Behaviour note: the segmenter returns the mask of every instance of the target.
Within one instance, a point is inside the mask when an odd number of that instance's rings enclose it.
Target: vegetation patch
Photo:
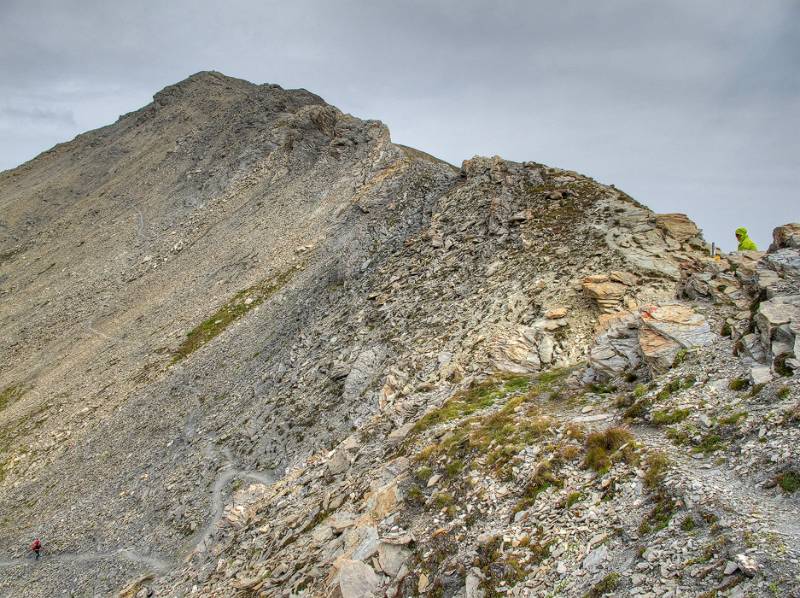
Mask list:
[[[588,390],[596,394],[609,394],[617,391],[617,387],[613,385],[601,383],[592,383],[588,385]]]
[[[778,484],[785,493],[790,494],[796,492],[800,487],[800,473],[793,471],[787,471],[778,475],[776,479]]]
[[[530,508],[535,503],[537,496],[551,486],[562,487],[563,483],[556,475],[552,468],[551,462],[547,461],[539,463],[534,474],[524,487],[521,498],[515,506],[513,512],[516,513]]]
[[[553,390],[551,384],[565,375],[565,370],[541,374],[535,381],[521,376],[486,381],[449,399],[440,408],[428,413],[420,419],[412,430],[418,433],[432,426],[459,418],[485,408],[504,396],[512,394],[500,410],[487,415],[476,415],[465,420],[457,427],[444,436],[440,442],[422,449],[414,458],[418,462],[434,466],[441,462],[442,456],[447,459],[444,472],[451,479],[466,468],[474,457],[482,457],[484,464],[502,478],[510,479],[513,466],[520,451],[543,437],[551,435],[556,428],[556,422],[550,417],[539,415],[539,407],[529,404],[546,392]]]
[[[597,583],[585,594],[583,598],[600,598],[615,591],[618,587],[621,579],[620,574],[613,572],[607,575]]]
[[[739,422],[747,417],[747,412],[742,411],[723,417],[719,419],[719,424],[724,425],[737,425]]]
[[[775,372],[782,376],[787,377],[791,377],[793,374],[793,369],[786,364],[786,361],[789,356],[788,354],[781,354],[776,357],[773,362],[773,365]]]
[[[669,460],[665,453],[659,452],[650,452],[647,457],[644,481],[645,487],[651,490],[655,490],[660,488],[665,476],[667,470],[669,466]]]
[[[412,484],[406,489],[404,497],[404,501],[408,504],[412,506],[422,506],[425,501],[425,496],[421,488],[417,484]]]
[[[730,381],[728,386],[730,390],[739,391],[744,390],[749,387],[750,383],[748,379],[744,378],[735,378]]]
[[[583,494],[580,492],[573,492],[568,495],[564,501],[563,506],[566,509],[568,509],[580,501],[584,498]]]
[[[681,523],[681,529],[686,532],[689,532],[695,529],[697,525],[696,521],[688,514]]]
[[[639,527],[639,533],[643,535],[662,529],[667,526],[677,507],[676,502],[664,487],[663,483],[669,464],[668,457],[662,452],[652,452],[648,454],[645,471],[644,482],[645,487],[652,492],[654,506],[643,519]]]
[[[625,419],[636,419],[642,417],[652,405],[651,401],[643,398],[635,402],[626,409],[623,415]]]
[[[586,451],[583,467],[601,473],[605,473],[610,469],[614,462],[623,461],[627,463],[637,463],[637,456],[634,438],[630,431],[622,427],[612,427],[605,430],[591,433],[586,439],[585,445]]]
[[[680,422],[686,419],[690,413],[690,409],[676,409],[672,411],[660,410],[654,412],[651,417],[651,422],[655,425],[668,425]]]
[[[491,405],[498,399],[512,392],[518,392],[527,388],[530,382],[527,377],[515,376],[506,379],[498,378],[492,378],[473,385],[465,391],[457,394],[449,399],[440,407],[424,415],[415,425],[412,429],[412,434],[417,434],[434,426],[463,417],[468,416]]]
[[[642,521],[639,527],[639,533],[643,535],[658,531],[666,527],[671,519],[677,508],[675,500],[665,492],[660,492],[656,494],[654,501],[654,506],[648,514]]]
[[[671,428],[666,430],[666,435],[676,446],[686,445],[690,444],[692,435],[696,433],[696,427],[689,423],[680,428]]]
[[[19,384],[14,384],[8,386],[0,392],[0,411],[1,411],[23,396],[27,389],[23,386]]]
[[[711,431],[703,436],[699,444],[692,448],[692,452],[697,453],[709,454],[723,449],[725,445],[721,437],[715,431]]]
[[[283,287],[290,281],[297,269],[293,268],[274,277],[258,283],[235,294],[232,298],[209,317],[189,332],[183,342],[172,354],[172,364],[180,361],[209,342],[251,310],[260,305]]]
[[[527,574],[525,569],[516,558],[505,555],[502,550],[502,539],[498,537],[479,547],[475,563],[483,573],[484,579],[481,585],[485,598],[495,598],[507,595],[504,587],[513,586],[526,578]]]
[[[683,378],[676,378],[667,383],[656,395],[656,400],[661,401],[665,400],[674,394],[682,390],[690,388],[696,383],[696,379],[692,374]]]
[[[415,473],[415,477],[419,482],[423,483],[427,483],[430,477],[432,476],[433,472],[431,468],[427,466],[421,466]]]
[[[673,367],[677,367],[681,365],[686,361],[688,354],[688,350],[684,348],[679,350],[675,356],[673,363]]]

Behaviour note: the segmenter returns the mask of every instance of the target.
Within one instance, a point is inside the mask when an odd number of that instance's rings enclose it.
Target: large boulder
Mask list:
[[[378,557],[379,563],[384,572],[394,578],[411,555],[411,551],[406,548],[402,545],[391,543],[383,542],[379,545],[378,552]]]
[[[689,219],[687,215],[679,213],[672,213],[668,214],[660,214],[656,215],[656,225],[678,241],[684,242],[699,235],[700,231],[696,225]]]
[[[569,325],[565,318],[545,319],[538,320],[530,326],[500,327],[493,333],[489,348],[489,358],[491,370],[522,374],[529,374],[537,372],[543,368],[549,367],[561,363],[559,357],[561,349],[554,337],[554,332]]]
[[[639,346],[638,336],[640,321],[637,314],[628,313],[611,322],[607,330],[598,337],[594,345],[589,352],[590,378],[599,379],[606,379],[614,377],[626,372],[635,370],[642,362],[641,352]]]
[[[588,296],[595,300],[602,313],[611,313],[617,310],[620,306],[623,298],[628,289],[626,284],[618,280],[612,280],[610,276],[605,274],[587,276],[583,281],[583,290]]]
[[[785,225],[777,227],[773,230],[773,242],[770,246],[768,251],[771,253],[784,248],[791,248],[800,249],[800,223],[790,223]]]
[[[761,343],[767,353],[767,357],[773,364],[777,358],[786,366],[792,369],[797,369],[799,365],[800,352],[800,295],[783,295],[761,302],[754,318],[760,337]]]
[[[337,563],[338,572],[337,581],[337,587],[339,595],[343,598],[368,598],[376,595],[376,591],[380,584],[380,578],[370,566],[360,561],[345,559],[340,559]]]

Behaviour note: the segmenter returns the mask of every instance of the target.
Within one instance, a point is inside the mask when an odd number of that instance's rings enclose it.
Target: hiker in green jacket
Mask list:
[[[735,230],[735,235],[739,243],[737,250],[740,251],[758,251],[756,244],[749,238],[747,230],[745,227],[740,227]]]

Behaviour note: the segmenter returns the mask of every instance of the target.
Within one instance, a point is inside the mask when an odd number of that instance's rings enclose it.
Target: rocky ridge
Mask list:
[[[15,517],[0,519],[0,592],[23,596],[68,589],[76,595],[276,595],[587,596],[790,595],[798,588],[798,466],[791,450],[798,436],[798,224],[777,229],[769,253],[711,257],[698,228],[682,214],[656,215],[622,192],[576,173],[535,163],[476,157],[457,168],[392,142],[384,125],[345,115],[308,92],[253,84],[202,72],[157,94],[152,104],[0,176],[3,325],[11,334],[0,350],[12,367],[3,371],[1,505]],[[43,535],[49,554],[34,569],[21,552],[31,534]]]

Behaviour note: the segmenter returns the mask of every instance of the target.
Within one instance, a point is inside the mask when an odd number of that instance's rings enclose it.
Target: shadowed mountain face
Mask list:
[[[574,398],[546,415],[560,426],[579,419],[588,382],[595,391],[620,378],[620,387],[665,375],[681,351],[719,346],[715,331],[730,317],[735,335],[747,331],[749,300],[727,290],[726,308],[708,311],[673,302],[725,271],[707,253],[698,229],[682,215],[655,215],[623,193],[573,172],[494,158],[472,158],[459,169],[418,151],[393,144],[384,125],[347,116],[307,91],[254,84],[213,73],[199,73],[156,94],[151,104],[0,175],[0,560],[2,595],[111,594],[142,575],[155,575],[159,594],[233,595],[239,589],[277,596],[299,591],[347,596],[420,591],[423,574],[450,596],[471,587],[469,577],[435,577],[466,562],[481,530],[447,537],[453,559],[420,567],[405,542],[377,542],[395,527],[420,532],[432,521],[423,511],[397,510],[398,497],[415,495],[407,483],[409,462],[442,456],[423,467],[445,467],[451,480],[471,470],[519,485],[499,496],[531,491],[525,479],[549,423],[534,433],[519,403],[490,412],[547,372],[558,372],[558,391]],[[428,448],[482,422],[470,418],[486,409],[507,428],[482,444],[466,438],[452,454]],[[481,470],[501,447],[518,469]],[[44,557],[34,569],[24,549],[36,535],[45,543]],[[620,493],[619,510],[644,504],[641,495]],[[473,574],[483,589],[501,581],[489,569]],[[636,478],[632,456],[618,475]],[[451,515],[445,498],[424,499]],[[500,509],[486,519],[520,520]],[[375,490],[395,483],[391,501]],[[584,556],[572,555],[569,567],[580,567]],[[430,548],[417,537],[418,557]]]

